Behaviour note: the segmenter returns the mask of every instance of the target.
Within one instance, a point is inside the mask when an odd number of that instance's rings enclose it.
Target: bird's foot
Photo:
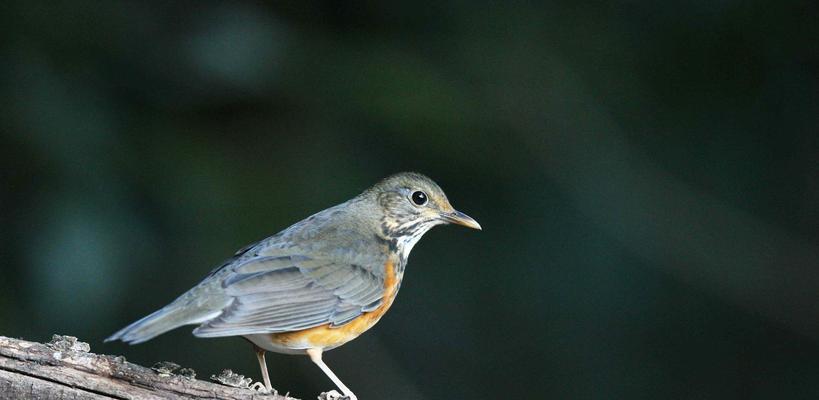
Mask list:
[[[249,386],[250,389],[260,393],[263,394],[275,394],[276,391],[271,388],[267,387],[261,382],[256,382]]]
[[[318,398],[320,400],[357,400],[357,398],[354,394],[350,393],[348,395],[344,395],[335,390],[330,390],[332,391],[322,393]]]

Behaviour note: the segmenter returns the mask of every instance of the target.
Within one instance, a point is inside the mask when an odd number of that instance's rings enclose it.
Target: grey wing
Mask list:
[[[381,304],[384,291],[384,275],[375,274],[363,266],[343,262],[314,259],[297,255],[269,256],[252,258],[230,267],[231,271],[225,274],[222,283],[226,295],[232,300],[219,316],[199,326],[193,333],[200,337],[230,336],[294,331],[327,324],[336,326],[345,324],[361,314],[378,308]],[[383,266],[369,266],[377,269]]]

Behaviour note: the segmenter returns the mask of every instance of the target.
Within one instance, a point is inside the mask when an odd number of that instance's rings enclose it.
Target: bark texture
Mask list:
[[[263,394],[249,388],[250,380],[228,371],[210,378],[221,383],[196,380],[194,371],[171,363],[159,363],[151,369],[128,362],[121,356],[99,355],[91,353],[89,345],[69,336],[55,335],[50,343],[44,344],[0,336],[0,399],[96,400],[107,399],[216,399],[239,400],[287,400],[291,398],[275,394]]]

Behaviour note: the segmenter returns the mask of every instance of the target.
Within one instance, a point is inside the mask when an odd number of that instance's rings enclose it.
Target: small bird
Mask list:
[[[241,336],[252,343],[260,366],[266,393],[272,390],[265,359],[265,351],[307,355],[349,399],[356,400],[355,396],[322,360],[322,353],[351,341],[376,324],[392,304],[400,287],[410,251],[424,233],[436,225],[453,223],[480,230],[478,222],[453,208],[441,188],[426,176],[416,173],[400,173],[386,178],[350,200],[317,213],[272,236],[241,249],[198,284],[161,309],[131,324],[110,336],[105,341],[119,340],[132,344],[141,343],[182,325],[198,325],[192,333],[199,338]]]

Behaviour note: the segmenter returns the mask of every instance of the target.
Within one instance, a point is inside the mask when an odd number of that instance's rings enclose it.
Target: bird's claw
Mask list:
[[[249,386],[250,389],[263,394],[267,394],[271,393],[271,390],[266,387],[263,383],[259,382],[255,382]]]
[[[330,390],[332,391],[322,393],[320,397],[319,395],[319,400],[337,400],[341,399],[341,394],[335,390]]]
[[[330,390],[332,391],[322,393],[318,400],[357,400],[356,396],[351,394],[346,396],[342,394],[335,390]]]

